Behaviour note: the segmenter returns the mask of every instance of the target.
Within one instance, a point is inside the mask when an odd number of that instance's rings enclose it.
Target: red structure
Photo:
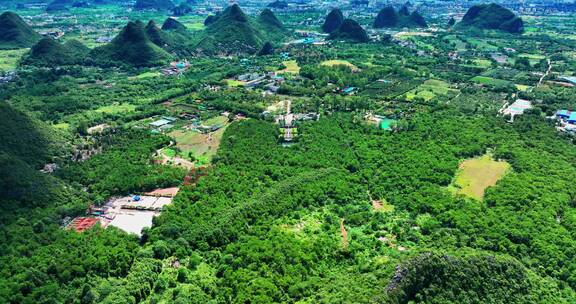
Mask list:
[[[73,229],[77,232],[81,232],[88,229],[92,227],[97,223],[99,222],[99,219],[95,218],[82,217],[78,217],[71,222],[68,227],[69,229]]]
[[[185,175],[184,181],[184,185],[196,184],[201,177],[207,175],[207,167],[203,166],[196,168],[192,168],[186,176]]]

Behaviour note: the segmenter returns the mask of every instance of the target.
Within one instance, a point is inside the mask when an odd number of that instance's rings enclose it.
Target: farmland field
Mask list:
[[[405,98],[410,101],[414,100],[417,97],[423,98],[426,101],[432,100],[434,98],[439,95],[446,96],[450,94],[457,94],[458,90],[450,88],[449,84],[443,81],[437,80],[427,80],[421,85],[415,89],[410,91],[405,94]]]
[[[344,66],[349,67],[352,71],[356,71],[360,70],[353,64],[348,61],[344,60],[328,60],[323,62],[319,65],[324,66],[332,67],[337,66]]]
[[[190,153],[202,164],[209,163],[218,150],[220,143],[226,127],[224,127],[210,134],[204,134],[194,131],[190,131],[178,130],[174,131],[169,134],[176,142],[176,147],[180,149],[185,157]]]
[[[130,112],[134,111],[136,109],[136,105],[128,104],[124,103],[126,104],[115,104],[101,107],[95,110],[96,112],[110,114],[114,114]]]
[[[478,158],[470,159],[463,161],[460,165],[459,170],[454,181],[453,186],[456,192],[478,200],[482,200],[484,196],[485,190],[489,187],[494,185],[510,170],[511,166],[506,161],[497,161],[493,159],[492,155],[488,153]]]
[[[0,71],[5,71],[14,69],[22,56],[24,54],[29,50],[27,49],[18,49],[16,50],[0,50]]]
[[[278,71],[278,73],[286,73],[297,74],[300,72],[300,68],[296,60],[291,60],[287,61],[284,61],[283,63],[286,68],[282,70]]]
[[[240,81],[233,79],[226,79],[225,81],[227,86],[232,87],[237,87],[244,86],[245,84],[245,82]]]
[[[471,79],[471,81],[481,84],[487,85],[498,86],[505,86],[511,84],[508,81],[489,77],[481,76],[476,76]]]

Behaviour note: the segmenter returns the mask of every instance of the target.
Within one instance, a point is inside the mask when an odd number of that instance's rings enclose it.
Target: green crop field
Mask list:
[[[449,83],[439,80],[435,80],[431,79],[426,81],[415,89],[410,91],[405,94],[405,98],[410,101],[414,100],[417,97],[424,99],[425,101],[429,101],[440,95],[444,96],[451,95],[456,95],[459,91],[450,87]]]
[[[496,86],[505,86],[510,84],[510,82],[505,80],[497,79],[489,77],[481,76],[476,76],[471,79],[471,81],[481,84]]]
[[[29,50],[27,49],[18,49],[16,50],[0,50],[0,71],[5,71],[12,70],[16,67],[18,62],[22,56],[23,55]]]
[[[283,64],[286,68],[282,70],[279,70],[278,73],[284,73],[297,74],[300,72],[300,68],[296,60],[290,60],[288,61],[284,61],[282,62]]]
[[[136,108],[136,106],[131,104],[112,104],[114,105],[104,106],[99,108],[95,110],[96,112],[110,114],[116,114],[130,112],[134,111]]]

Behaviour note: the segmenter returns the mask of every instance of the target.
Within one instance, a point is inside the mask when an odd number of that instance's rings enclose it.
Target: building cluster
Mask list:
[[[173,128],[175,126],[172,124],[178,120],[178,118],[166,116],[162,116],[161,118],[149,123],[149,125],[152,129],[153,133],[162,133]]]
[[[179,61],[171,62],[171,64],[167,67],[163,68],[161,71],[163,75],[168,76],[176,75],[180,75],[190,68],[190,64],[187,59],[183,61]]]
[[[275,72],[261,73],[255,72],[238,75],[235,80],[242,82],[244,87],[249,88],[262,88],[265,92],[265,94],[275,94],[279,89],[281,85],[285,82],[285,78]]]
[[[558,123],[557,129],[560,131],[568,133],[574,135],[576,135],[576,111],[560,110],[556,112],[555,116],[554,116]]]

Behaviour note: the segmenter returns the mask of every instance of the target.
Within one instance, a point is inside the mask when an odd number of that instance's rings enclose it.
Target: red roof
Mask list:
[[[81,217],[75,218],[69,227],[75,229],[75,231],[80,232],[81,232],[92,227],[97,223],[99,222],[99,219],[95,218]]]

